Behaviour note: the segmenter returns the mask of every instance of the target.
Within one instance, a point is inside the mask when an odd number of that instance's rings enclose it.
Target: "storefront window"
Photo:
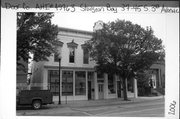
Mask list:
[[[62,71],[62,93],[63,97],[65,95],[73,95],[73,71]]]
[[[53,95],[57,96],[55,95],[59,95],[59,83],[60,85],[59,80],[59,74],[58,70],[49,70],[48,73],[48,86],[49,84],[48,88],[53,94]]]
[[[115,85],[114,80],[115,82],[113,74],[109,74],[108,77],[108,92],[109,94],[113,94],[116,93],[115,90]]]
[[[86,72],[84,71],[76,71],[75,74],[75,95],[85,95],[86,93]]]

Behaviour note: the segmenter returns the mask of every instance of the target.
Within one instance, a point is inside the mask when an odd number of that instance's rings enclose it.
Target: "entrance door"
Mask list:
[[[156,87],[156,75],[154,74],[152,74],[152,85],[155,90]]]
[[[98,84],[98,93],[99,99],[104,99],[104,85],[102,84]]]
[[[88,81],[88,100],[92,99],[91,98],[91,81]]]

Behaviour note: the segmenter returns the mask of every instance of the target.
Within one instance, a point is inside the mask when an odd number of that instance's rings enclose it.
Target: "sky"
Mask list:
[[[102,20],[104,23],[108,23],[109,21],[113,21],[117,20],[117,19],[130,21],[135,24],[138,24],[145,28],[147,26],[151,26],[154,31],[154,35],[164,41],[165,40],[166,30],[166,16],[165,14],[161,14],[149,13],[148,14],[142,13],[105,13],[107,12],[101,13],[78,12],[76,13],[68,13],[56,12],[54,17],[52,19],[52,23],[57,25],[60,27],[70,28],[75,29],[89,31],[93,31],[93,29],[94,23],[98,21],[98,20]]]

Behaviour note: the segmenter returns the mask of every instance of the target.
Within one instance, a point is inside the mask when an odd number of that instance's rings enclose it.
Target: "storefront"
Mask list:
[[[59,79],[59,71],[57,67],[53,69],[52,67],[46,67],[45,69],[47,73],[47,75],[44,80],[44,88],[42,89],[47,89],[51,91],[53,94],[53,99],[54,101],[58,101],[59,99],[59,93],[61,97],[61,101],[84,100],[89,100],[106,99],[122,97],[123,96],[118,96],[118,93],[119,89],[117,88],[119,84],[119,79],[116,75],[106,74],[100,74],[96,72],[94,72],[94,69],[87,69],[89,68],[84,69],[76,68],[71,68],[73,69],[63,67],[61,68],[60,77],[60,82]],[[45,82],[47,82],[47,85],[45,85]],[[60,85],[60,90],[59,88]]]
[[[118,92],[117,85],[119,81],[118,82],[117,76],[113,75],[104,74],[100,74],[96,72],[94,72],[94,69],[85,69],[75,68],[69,69],[71,68],[66,68],[62,67],[61,69],[60,76],[60,82],[59,79],[59,70],[56,68],[52,69],[54,68],[46,67],[45,70],[47,76],[45,77],[43,83],[44,81],[43,89],[47,89],[51,91],[52,92],[54,97],[54,101],[58,101],[59,97],[59,93],[61,95],[61,99],[62,101],[71,100],[92,100],[101,99],[118,98],[118,95],[117,90]],[[60,90],[59,88],[60,85]]]

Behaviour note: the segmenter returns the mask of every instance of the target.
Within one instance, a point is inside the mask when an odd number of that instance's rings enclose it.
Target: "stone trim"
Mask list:
[[[74,38],[72,41],[73,42],[67,43],[67,45],[68,47],[77,48],[78,44],[74,42]]]

